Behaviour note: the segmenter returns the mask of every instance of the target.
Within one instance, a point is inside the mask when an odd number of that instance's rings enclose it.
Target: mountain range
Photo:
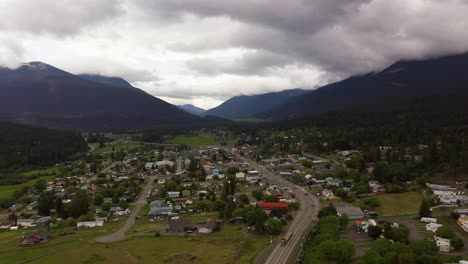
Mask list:
[[[102,76],[91,75],[77,76],[41,62],[30,62],[22,65],[16,69],[0,68],[0,119],[56,127],[87,129],[135,128],[148,127],[155,127],[171,125],[177,126],[192,125],[206,125],[223,121],[216,118],[203,118],[193,115],[130,85],[129,83],[118,78],[106,78]]]
[[[179,108],[188,112],[195,115],[199,115],[203,114],[206,110],[202,108],[195,106],[191,104],[185,104],[183,105],[178,105]]]
[[[243,95],[234,97],[226,101],[217,107],[208,110],[203,114],[206,115],[217,116],[230,119],[252,117],[268,111],[286,102],[292,98],[303,95],[307,91],[299,89],[292,89],[279,92],[274,92],[257,95]]]
[[[382,71],[365,74],[351,77],[342,81],[336,82],[292,98],[285,103],[260,115],[278,120],[289,119],[315,115],[326,112],[353,111],[395,111],[412,108],[417,108],[422,110],[433,109],[440,111],[447,109],[459,110],[466,109],[468,98],[468,75],[466,71],[468,67],[468,53],[448,56],[422,60],[400,60]]]
[[[324,113],[358,111],[364,112],[397,111],[412,109],[418,111],[468,111],[468,75],[466,71],[468,67],[468,53],[453,55],[421,60],[402,60],[398,61],[382,71],[353,76],[343,80],[323,86],[315,90],[289,90],[281,92],[247,96],[237,96],[230,99],[219,106],[205,112],[205,114],[229,118],[253,117],[277,121],[309,117]]]

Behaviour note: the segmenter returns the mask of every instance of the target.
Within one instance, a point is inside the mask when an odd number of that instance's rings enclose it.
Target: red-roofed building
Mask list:
[[[257,205],[261,208],[265,210],[272,210],[274,208],[284,209],[288,209],[288,204],[283,202],[261,202]]]

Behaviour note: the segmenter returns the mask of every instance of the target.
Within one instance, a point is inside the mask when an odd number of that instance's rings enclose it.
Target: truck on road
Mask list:
[[[281,240],[282,245],[288,244],[286,243],[289,241],[293,234],[292,232],[288,232]]]

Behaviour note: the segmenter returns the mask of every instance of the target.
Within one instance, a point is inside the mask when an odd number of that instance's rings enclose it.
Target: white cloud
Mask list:
[[[351,0],[347,1],[337,0],[254,0],[250,1],[190,0],[62,0],[2,0],[0,4],[0,64],[11,66],[23,61],[39,60],[75,73],[96,73],[123,77],[152,94],[175,103],[193,103],[205,107],[213,106],[234,95],[259,93],[299,87],[310,88],[354,74],[380,69],[397,60],[464,52],[468,50],[468,16],[468,2],[461,0]]]

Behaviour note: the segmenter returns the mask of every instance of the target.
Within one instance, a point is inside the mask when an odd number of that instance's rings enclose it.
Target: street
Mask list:
[[[297,199],[301,206],[297,211],[296,215],[292,222],[288,226],[289,228],[283,233],[292,232],[292,236],[288,242],[284,245],[278,239],[275,243],[274,248],[265,263],[270,264],[283,264],[288,262],[295,253],[295,249],[299,248],[309,229],[317,219],[318,212],[320,205],[318,198],[310,194],[305,190],[284,179],[280,176],[269,171],[265,166],[261,165],[250,159],[247,160],[239,156],[236,157],[244,161],[249,162],[252,167],[253,168],[262,173],[263,177],[271,184],[281,185],[293,191]]]

